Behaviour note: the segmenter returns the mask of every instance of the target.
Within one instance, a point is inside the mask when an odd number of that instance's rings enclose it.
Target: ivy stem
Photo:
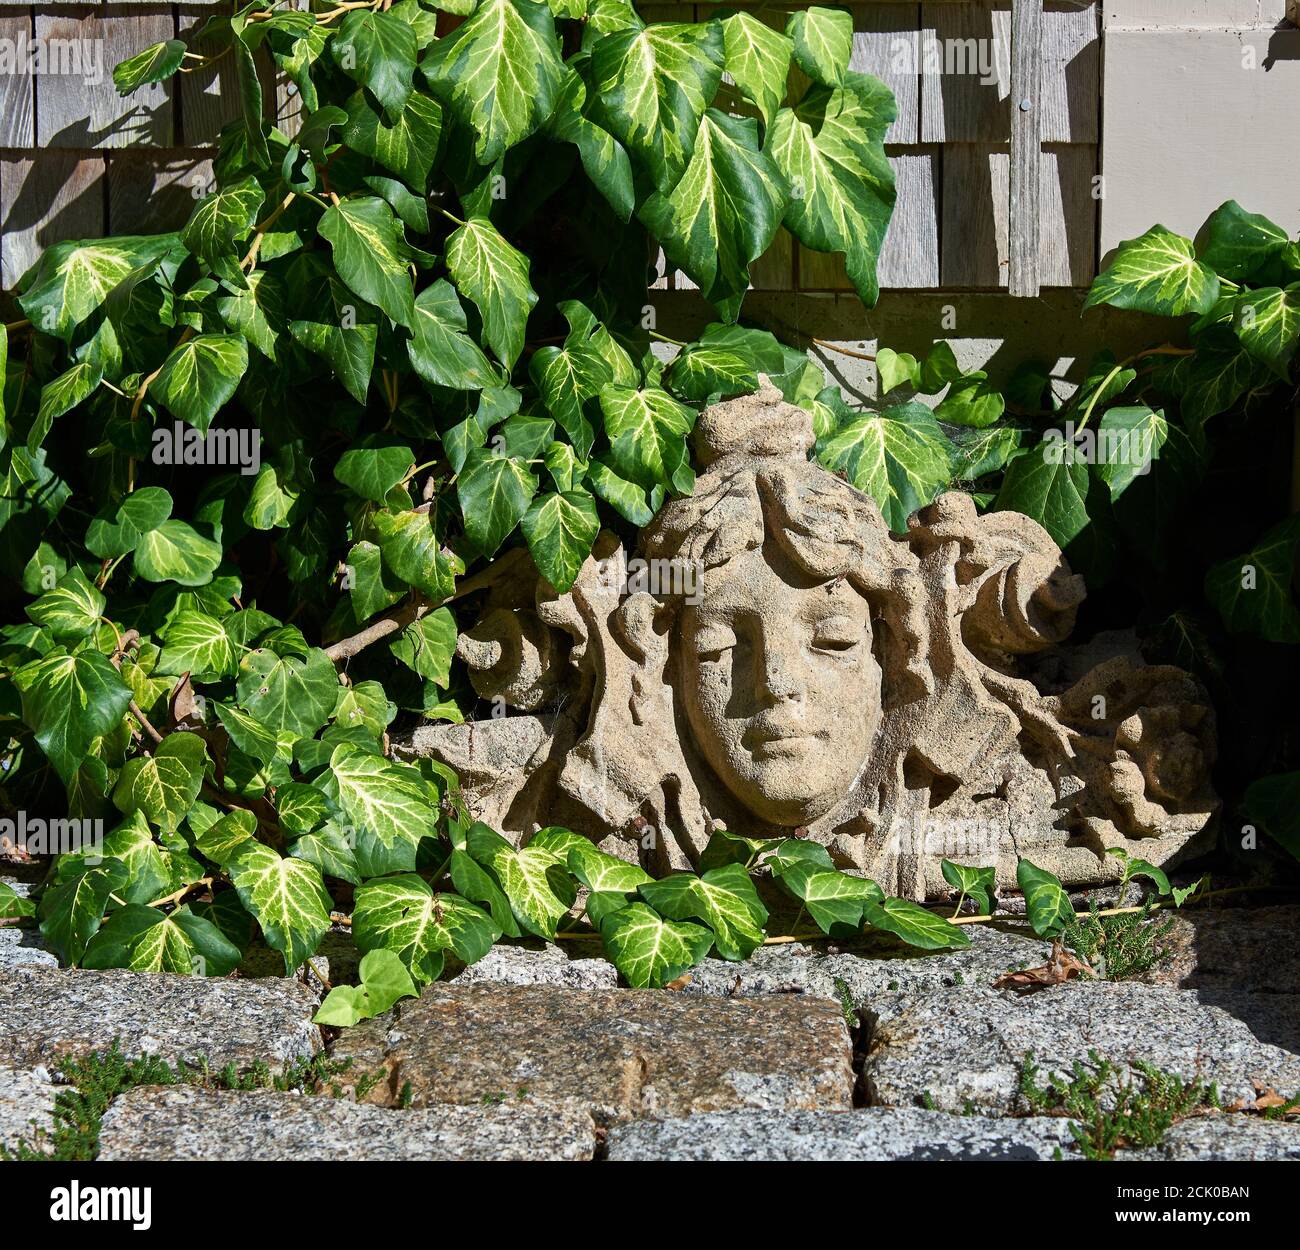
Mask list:
[[[4,327],[6,334],[19,332],[32,329],[32,324],[29,319],[24,318],[10,323],[5,323]]]
[[[818,346],[836,353],[850,357],[870,362],[876,362],[876,355],[844,347],[831,341],[813,337],[811,341]]]
[[[250,270],[255,266],[257,257],[265,235],[270,228],[287,209],[296,197],[296,192],[290,191],[284,198],[276,209],[271,212],[262,222],[256,225],[252,242],[240,265],[241,269],[246,271]]]
[[[172,894],[148,903],[149,907],[161,907],[171,904],[179,903],[183,897],[193,889],[209,886],[213,883],[213,878],[205,876],[183,887]]]
[[[454,223],[459,227],[464,227],[467,223],[462,219],[458,217],[439,205],[435,205],[436,210],[449,220]]]
[[[676,346],[683,349],[688,346],[685,342],[670,337],[651,329],[648,332],[650,337],[664,343]]]

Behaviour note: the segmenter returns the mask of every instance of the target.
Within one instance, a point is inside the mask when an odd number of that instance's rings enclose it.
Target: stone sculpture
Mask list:
[[[402,755],[432,755],[458,771],[474,814],[521,842],[543,825],[564,824],[657,874],[693,865],[717,826],[750,836],[798,835],[824,843],[839,866],[871,876],[887,891],[922,899],[944,891],[940,860],[996,865],[1000,883],[1013,883],[1019,855],[1078,885],[1114,879],[1120,867],[1109,846],[1164,865],[1199,848],[1218,804],[1208,779],[1215,748],[1213,711],[1199,682],[1177,668],[1145,665],[1132,647],[1100,638],[1083,657],[1102,660],[1081,672],[1081,654],[1063,647],[1086,589],[1044,529],[1022,514],[978,514],[970,496],[949,492],[912,517],[906,536],[891,535],[872,499],[807,459],[814,442],[811,418],[765,382],[760,392],[706,409],[694,433],[701,471],[693,495],[669,502],[642,535],[634,558],[603,533],[571,590],[557,595],[522,551],[495,569],[476,625],[459,639],[458,652],[494,716],[459,726],[424,726],[394,748]]]

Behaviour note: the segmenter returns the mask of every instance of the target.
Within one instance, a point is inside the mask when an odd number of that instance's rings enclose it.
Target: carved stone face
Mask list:
[[[788,827],[807,824],[830,811],[846,793],[865,762],[880,720],[881,672],[874,655],[868,602],[846,581],[820,582],[801,571],[772,543],[747,551],[706,574],[699,605],[683,604],[677,639],[681,699],[692,735],[701,753],[734,796],[762,820]]]

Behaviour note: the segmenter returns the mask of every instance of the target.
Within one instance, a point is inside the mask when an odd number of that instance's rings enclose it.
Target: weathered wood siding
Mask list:
[[[217,131],[236,111],[231,61],[119,98],[111,83],[112,64],[147,44],[186,31],[222,7],[218,4],[76,3],[49,0],[33,5],[0,0],[0,42],[12,49],[23,40],[89,40],[90,60],[78,74],[0,75],[0,284],[9,289],[44,247],[61,239],[171,228],[183,220],[211,182],[210,153]],[[948,3],[880,3],[849,5],[855,16],[854,67],[884,78],[898,99],[898,117],[886,138],[897,176],[898,201],[880,264],[882,288],[998,290],[1007,286],[1010,117],[1009,3]],[[1043,18],[1040,280],[1044,286],[1085,286],[1095,271],[1098,203],[1092,194],[1098,165],[1100,48],[1098,4],[1048,1]],[[754,270],[755,286],[775,291],[835,291],[849,288],[838,260],[805,250],[784,234]],[[640,5],[645,17],[706,16],[710,4]],[[287,92],[266,92],[283,117],[294,109]],[[689,286],[680,274],[663,274],[662,287]]]

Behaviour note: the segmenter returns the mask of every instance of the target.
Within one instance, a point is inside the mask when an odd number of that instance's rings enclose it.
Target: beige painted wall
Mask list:
[[[1218,204],[1232,197],[1250,211],[1266,214],[1293,235],[1300,234],[1300,29],[1274,26],[1283,0],[1223,0],[1216,4],[1175,4],[1173,0],[1110,0],[1108,10],[1129,10],[1124,25],[1108,23],[1105,33],[1103,82],[1101,256],[1158,222],[1190,236]],[[1256,13],[1257,24],[1187,30],[1188,17],[1211,10]],[[1163,10],[1178,8],[1180,26],[1140,25]]]

